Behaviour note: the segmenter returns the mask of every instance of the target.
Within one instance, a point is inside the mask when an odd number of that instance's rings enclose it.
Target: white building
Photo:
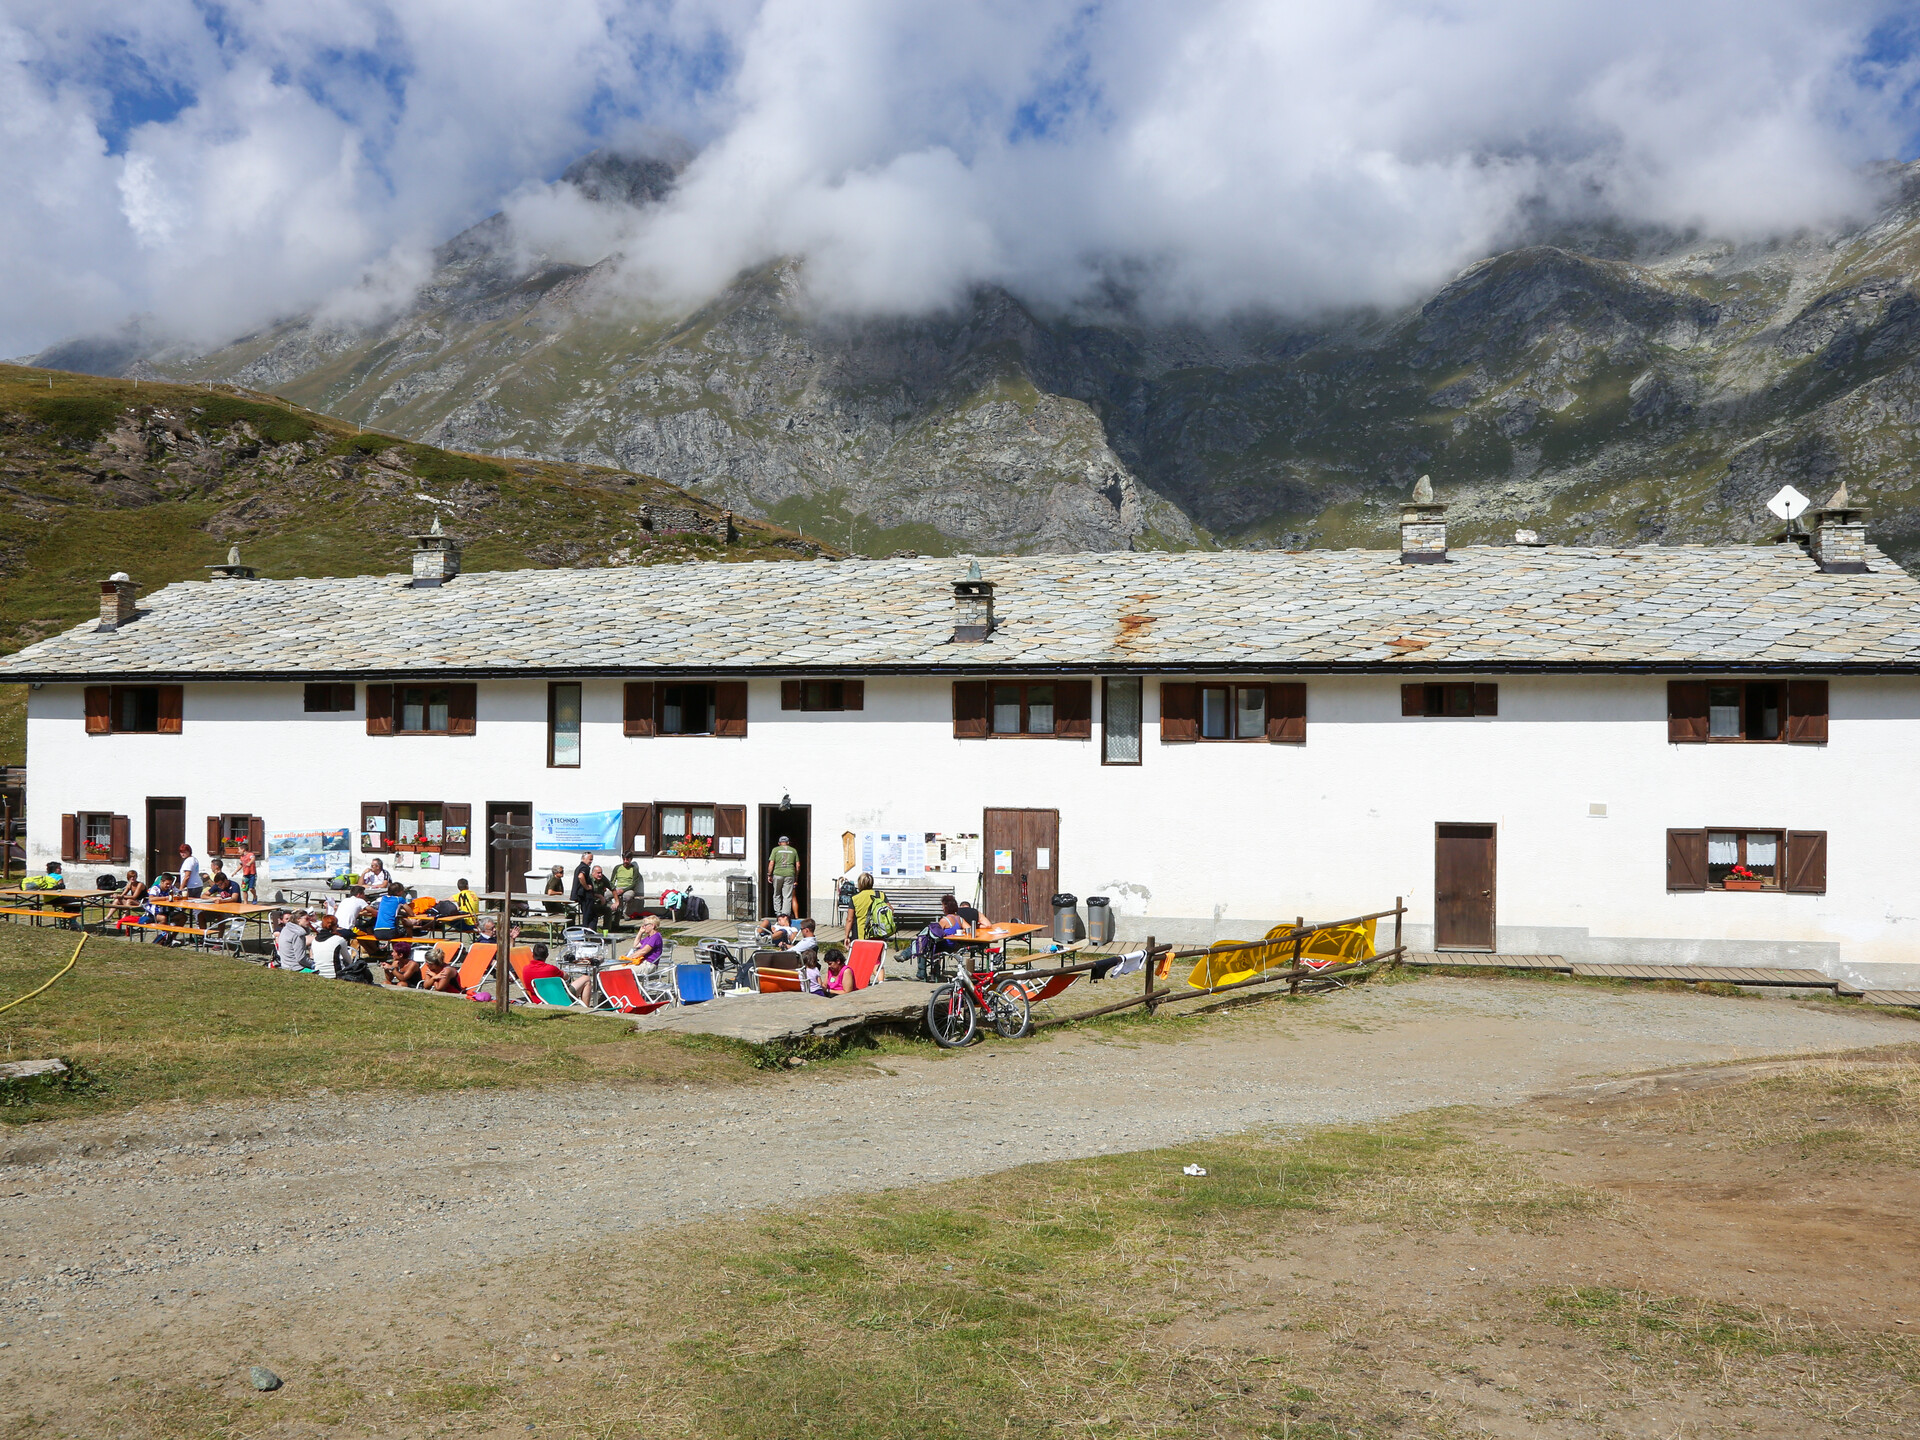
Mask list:
[[[1920,748],[1920,586],[1875,550],[1842,493],[1803,545],[1602,549],[1505,546],[1446,551],[1442,506],[1408,505],[1401,552],[1115,554],[992,559],[976,584],[961,559],[461,573],[450,541],[424,536],[414,575],[267,582],[237,566],[139,598],[124,578],[103,584],[102,619],[7,657],[0,675],[29,682],[29,860],[170,869],[177,846],[301,831],[349,831],[356,869],[371,850],[427,889],[502,885],[481,833],[491,820],[613,810],[651,890],[689,882],[718,909],[728,873],[762,874],[770,844],[788,833],[808,858],[803,891],[823,914],[841,873],[886,866],[983,898],[988,914],[1045,920],[1055,890],[1111,897],[1125,935],[1250,938],[1291,917],[1330,918],[1410,900],[1413,945],[1618,959],[1803,964],[1872,984],[1912,983],[1916,921],[1904,914],[1920,827],[1913,756]],[[515,870],[574,860],[570,851],[514,857]],[[692,838],[718,853],[694,860],[667,853]]]

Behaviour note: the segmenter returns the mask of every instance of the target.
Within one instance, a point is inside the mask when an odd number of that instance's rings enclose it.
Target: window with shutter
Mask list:
[[[627,803],[622,808],[623,855],[645,856],[652,853],[654,829],[652,804]]]
[[[157,734],[181,734],[183,729],[183,687],[176,685],[155,686],[157,693]]]
[[[1133,766],[1142,764],[1141,730],[1143,685],[1139,677],[1115,677],[1103,681],[1102,724],[1102,764]]]
[[[987,738],[990,733],[987,709],[987,686],[985,681],[953,681],[953,733],[956,738]]]
[[[748,685],[745,681],[720,682],[714,686],[713,732],[716,736],[738,738],[748,734]]]
[[[1269,686],[1268,717],[1268,739],[1271,743],[1286,744],[1304,744],[1306,739],[1306,684],[1297,682],[1274,683]]]
[[[1787,879],[1783,888],[1792,893],[1825,893],[1827,889],[1827,832],[1791,831],[1787,835]]]
[[[1668,707],[1669,743],[1704,743],[1708,737],[1708,688],[1705,682],[1687,681],[1673,681],[1668,684]]]
[[[1825,744],[1828,740],[1828,681],[1790,681],[1787,686],[1787,741],[1796,744]]]
[[[1671,681],[1668,686],[1669,743],[1784,743],[1825,743],[1825,682],[1719,681]],[[1816,687],[1800,698],[1807,711],[1801,726],[1805,739],[1793,734],[1792,695],[1800,682]]]
[[[355,687],[352,683],[311,682],[304,685],[303,706],[305,713],[352,713],[356,708]]]
[[[1707,889],[1707,832],[1703,830],[1671,830],[1667,830],[1667,890],[1672,891],[1703,891]]]
[[[649,737],[655,735],[655,687],[653,682],[627,682],[624,687],[623,708],[623,733],[628,736]]]
[[[394,687],[390,684],[368,684],[366,688],[366,702],[365,733],[370,736],[390,736],[394,734]]]
[[[1168,682],[1160,685],[1160,716],[1159,727],[1161,743],[1183,743],[1195,741],[1198,737],[1198,722],[1197,718],[1198,688],[1195,684],[1182,682]]]
[[[61,858],[63,862],[70,862],[79,860],[79,817],[74,814],[62,814],[61,819]]]
[[[390,849],[390,808],[387,802],[361,802],[361,820],[359,832],[361,850],[372,853],[381,853]]]
[[[471,804],[444,803],[441,808],[443,820],[440,854],[464,856],[472,853]]]
[[[126,865],[130,863],[130,820],[128,816],[115,814],[110,817],[110,862],[119,865]]]
[[[742,858],[746,857],[747,811],[745,806],[715,806],[715,818],[716,855],[721,858]]]
[[[111,686],[87,686],[84,691],[85,734],[90,735],[106,735],[112,733],[111,696]]]
[[[1498,713],[1498,684],[1466,682],[1429,682],[1401,685],[1402,715],[1441,718],[1493,717]]]
[[[783,711],[800,710],[802,707],[804,682],[799,680],[782,680],[781,685],[781,707]]]
[[[1091,706],[1092,682],[1088,680],[1059,681],[1055,687],[1055,733],[1062,738],[1075,739],[1090,739],[1092,731]]]
[[[477,684],[469,682],[455,684],[449,687],[446,721],[446,733],[452,736],[475,736],[477,725]]]

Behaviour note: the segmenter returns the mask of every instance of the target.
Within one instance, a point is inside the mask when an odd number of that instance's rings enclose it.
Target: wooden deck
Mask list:
[[[1884,1006],[1920,1008],[1920,991],[1912,990],[1868,990],[1861,992],[1861,998],[1865,1003]]]
[[[1409,952],[1402,957],[1405,964],[1423,966],[1463,966],[1512,969],[1569,970],[1569,962],[1559,955],[1514,955],[1483,952],[1456,952]]]
[[[1571,967],[1573,975],[1600,978],[1647,980],[1675,980],[1690,983],[1723,983],[1740,985],[1836,989],[1840,982],[1818,970],[1797,968],[1691,965],[1576,964]]]

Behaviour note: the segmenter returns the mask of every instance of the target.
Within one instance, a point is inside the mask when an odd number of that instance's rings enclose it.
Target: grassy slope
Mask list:
[[[559,565],[802,558],[821,548],[777,527],[740,520],[741,540],[729,547],[701,537],[665,536],[653,541],[639,529],[637,509],[648,502],[718,511],[662,481],[595,467],[461,455],[372,435],[318,414],[201,389],[0,366],[0,480],[8,499],[0,514],[0,649],[11,650],[82,621],[97,609],[97,581],[124,568],[148,591],[179,579],[201,579],[236,540],[246,561],[267,577],[391,573],[406,569],[412,534],[437,513],[465,542],[465,567],[471,571]],[[115,425],[157,409],[185,417],[194,437],[220,447],[221,465],[212,474],[190,462],[115,454],[104,441]],[[0,763],[24,760],[24,688],[0,686]],[[272,442],[250,457],[248,436]],[[374,467],[381,452],[400,466]]]

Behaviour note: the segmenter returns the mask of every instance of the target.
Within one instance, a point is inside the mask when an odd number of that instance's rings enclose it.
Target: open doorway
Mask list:
[[[758,913],[763,918],[774,914],[774,893],[767,877],[769,857],[784,835],[800,857],[795,889],[796,920],[811,914],[813,868],[810,829],[810,805],[789,804],[785,809],[779,805],[760,805],[759,810],[759,846],[754,877],[759,898]]]

